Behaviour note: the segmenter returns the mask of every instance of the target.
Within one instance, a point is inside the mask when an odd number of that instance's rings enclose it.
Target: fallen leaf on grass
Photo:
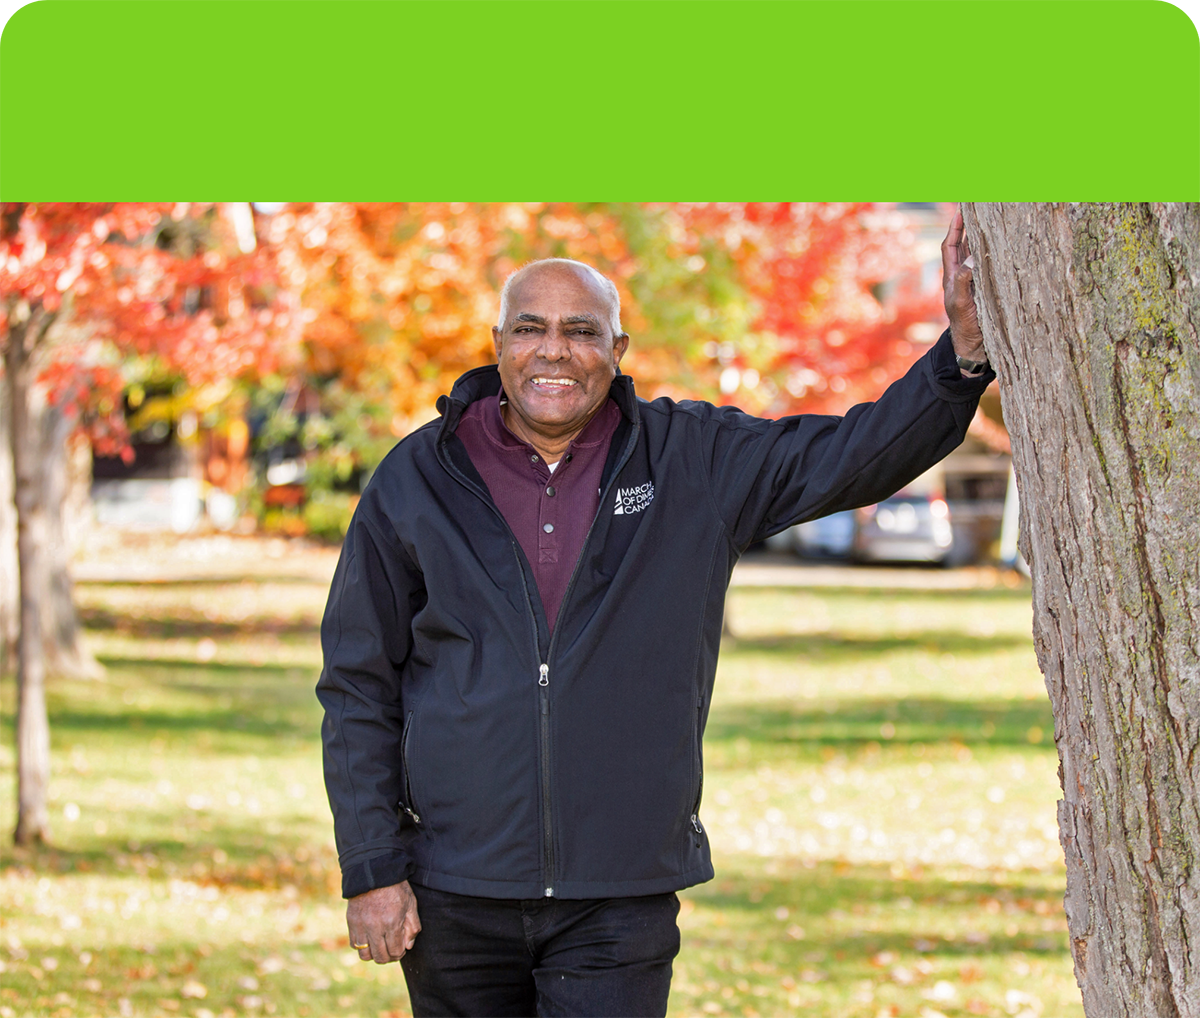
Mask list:
[[[946,980],[938,980],[933,987],[921,994],[929,999],[941,1002],[948,1002],[953,1000],[957,996],[957,992],[954,986]]]
[[[207,987],[203,984],[195,980],[188,980],[184,984],[181,990],[181,996],[187,999],[201,999],[206,997],[208,992]]]

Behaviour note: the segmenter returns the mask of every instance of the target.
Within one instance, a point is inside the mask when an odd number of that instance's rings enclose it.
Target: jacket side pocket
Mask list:
[[[404,792],[405,800],[398,804],[400,809],[409,815],[415,824],[420,825],[421,821],[412,793],[411,771],[409,756],[409,741],[413,725],[414,711],[409,711],[402,736],[401,750],[402,762],[404,773]]]
[[[702,738],[700,729],[703,709],[703,697],[701,694],[697,700],[693,729],[693,743],[696,772],[696,791],[689,820],[693,836],[698,839],[704,832],[698,815],[702,799],[703,785]]]

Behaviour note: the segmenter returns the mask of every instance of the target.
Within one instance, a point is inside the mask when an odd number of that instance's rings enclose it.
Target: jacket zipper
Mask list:
[[[415,824],[421,824],[421,819],[416,810],[416,806],[413,798],[410,774],[410,767],[408,755],[408,744],[413,721],[414,711],[409,711],[402,739],[401,752],[402,762],[404,769],[404,784],[405,802],[401,804],[402,810],[411,817]]]
[[[549,669],[548,664],[543,662],[539,667],[540,730],[541,746],[541,783],[542,797],[544,852],[546,867],[546,885],[543,893],[546,898],[553,897],[554,861],[553,829],[551,821],[550,770]]]
[[[700,752],[701,746],[700,723],[703,706],[703,699],[701,696],[697,702],[694,732],[698,777],[698,787],[690,819],[691,825],[696,834],[703,835],[704,831],[698,816],[699,809],[702,801],[704,775]]]
[[[540,662],[538,675],[541,756],[540,779],[542,798],[543,828],[543,847],[545,862],[545,876],[544,897],[553,897],[554,871],[553,827],[551,814],[550,767],[549,666],[557,640],[558,630],[552,633],[545,661]],[[634,420],[629,440],[613,470],[608,484],[600,496],[599,506],[587,533],[560,606],[559,616],[569,599],[597,521],[606,503],[606,497],[635,448],[640,430],[640,421]],[[455,476],[461,485],[475,492],[498,517],[509,533],[524,588],[533,633],[535,657],[541,658],[536,617],[515,536],[494,501],[480,492],[465,478]],[[446,467],[453,477],[458,472]]]

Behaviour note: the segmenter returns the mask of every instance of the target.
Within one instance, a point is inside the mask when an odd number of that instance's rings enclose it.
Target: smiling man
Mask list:
[[[337,838],[350,937],[364,960],[402,961],[415,1015],[664,1015],[678,939],[676,891],[713,877],[702,811],[701,747],[716,667],[726,589],[733,566],[746,546],[794,523],[882,500],[958,446],[988,381],[957,217],[942,248],[950,331],[875,403],[855,406],[843,417],[807,415],[768,421],[702,402],[641,401],[618,365],[627,347],[616,286],[588,265],[557,259],[531,263],[507,280],[494,337],[498,364],[469,371],[437,405],[442,417],[400,442],[377,469],[360,502],[343,549],[322,627],[325,771]]]
[[[510,277],[503,292],[499,324],[492,331],[507,402],[501,401],[504,424],[517,437],[537,450],[547,462],[556,463],[569,445],[608,400],[610,387],[629,340],[619,322],[619,294],[612,282],[590,267],[570,260],[548,259],[526,267]]]

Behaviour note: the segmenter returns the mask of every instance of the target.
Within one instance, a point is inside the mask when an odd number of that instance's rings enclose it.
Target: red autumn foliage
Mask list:
[[[277,285],[271,252],[260,247],[247,253],[238,249],[225,207],[163,203],[6,203],[0,215],[0,341],[9,342],[9,323],[34,316],[55,317],[54,328],[37,354],[39,377],[51,401],[69,412],[83,413],[102,452],[124,444],[123,422],[116,410],[125,379],[122,367],[128,357],[153,358],[160,371],[181,376],[192,387],[280,370],[295,322]]]
[[[912,325],[944,321],[939,291],[921,293],[913,232],[902,215],[871,203],[708,203],[676,206],[694,245],[700,237],[716,237],[729,255],[745,290],[757,309],[750,331],[772,338],[772,351],[756,371],[774,390],[763,409],[772,414],[803,412],[840,413],[854,403],[876,398],[889,383],[903,373],[925,346],[909,339]],[[744,354],[726,357],[726,365],[737,370],[748,366]],[[731,390],[723,401],[742,402],[742,392]],[[886,283],[892,291],[883,302],[875,294]]]

